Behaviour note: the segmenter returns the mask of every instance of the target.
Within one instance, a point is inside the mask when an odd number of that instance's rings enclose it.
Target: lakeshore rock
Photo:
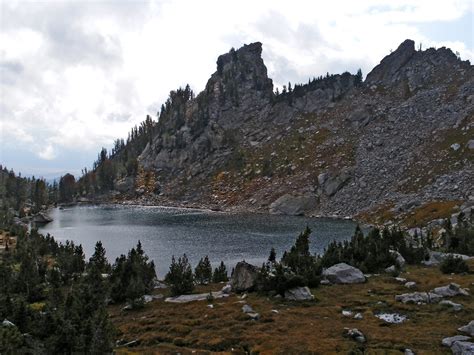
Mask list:
[[[290,194],[285,194],[272,203],[269,210],[271,214],[294,215],[303,215],[304,213],[315,209],[317,204],[317,197],[313,195],[294,196]]]
[[[345,263],[339,263],[328,268],[323,271],[322,275],[328,280],[332,283],[337,284],[347,284],[362,283],[366,281],[364,274],[358,269]]]
[[[53,219],[45,213],[41,212],[40,212],[33,216],[32,220],[34,223],[45,224],[53,221]]]
[[[249,291],[253,290],[256,286],[257,279],[258,275],[258,268],[255,266],[243,261],[237,263],[235,267],[231,282],[232,291],[237,292],[242,292]]]
[[[285,299],[293,301],[301,301],[312,300],[315,298],[314,297],[311,293],[310,289],[307,287],[297,287],[292,289],[285,291]]]

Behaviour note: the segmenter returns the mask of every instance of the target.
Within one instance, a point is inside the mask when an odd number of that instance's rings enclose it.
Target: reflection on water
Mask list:
[[[109,260],[113,262],[120,254],[124,254],[140,240],[147,255],[155,261],[158,277],[163,278],[168,269],[172,255],[180,256],[185,252],[194,268],[201,257],[208,255],[215,267],[222,259],[230,269],[237,262],[244,259],[249,262],[259,265],[266,260],[272,247],[276,249],[278,257],[293,244],[296,237],[307,225],[314,231],[309,239],[312,253],[321,253],[330,241],[347,239],[352,235],[355,227],[354,222],[345,220],[323,219],[300,217],[250,214],[228,214],[195,210],[155,207],[129,206],[79,206],[62,210],[54,209],[51,213],[54,221],[39,229],[44,233],[49,233],[60,241],[71,240],[82,244],[87,258],[93,253],[95,242],[101,239],[106,249]]]

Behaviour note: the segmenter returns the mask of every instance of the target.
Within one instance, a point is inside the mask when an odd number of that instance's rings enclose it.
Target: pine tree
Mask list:
[[[101,241],[97,241],[95,247],[95,249],[94,254],[90,257],[89,262],[88,268],[92,267],[93,266],[96,268],[103,274],[109,273],[111,269],[111,267],[106,257],[106,251],[104,247],[103,246]]]
[[[223,261],[222,260],[219,266],[220,267],[215,268],[212,279],[214,283],[225,282],[229,281],[228,280],[228,276],[226,267]]]
[[[192,269],[187,258],[186,254],[185,254],[176,261],[175,257],[173,256],[169,271],[165,277],[165,282],[171,286],[171,291],[173,295],[177,295],[191,293],[194,288],[194,282]]]

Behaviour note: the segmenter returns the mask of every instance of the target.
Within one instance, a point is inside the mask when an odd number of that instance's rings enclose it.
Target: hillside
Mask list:
[[[158,122],[153,124],[140,144],[136,169],[117,170],[113,187],[121,192],[110,195],[116,201],[138,201],[142,203],[205,206],[219,209],[255,211],[292,214],[359,216],[367,219],[375,213],[385,221],[407,212],[434,208],[433,217],[448,215],[454,207],[474,199],[474,67],[467,61],[462,61],[447,48],[416,51],[412,40],[406,40],[369,73],[363,83],[360,76],[346,73],[318,78],[276,94],[261,56],[262,43],[254,43],[220,56],[217,61],[217,71],[211,75],[204,91],[195,96],[189,88],[171,92],[170,98],[161,110]],[[128,144],[119,145],[111,160],[118,160]]]

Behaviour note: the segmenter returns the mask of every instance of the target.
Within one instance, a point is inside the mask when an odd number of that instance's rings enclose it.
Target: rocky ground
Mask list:
[[[311,290],[315,300],[296,302],[274,297],[266,297],[255,293],[231,294],[227,297],[216,298],[211,302],[204,300],[177,304],[164,301],[167,289],[157,289],[155,293],[164,295],[149,301],[141,311],[123,311],[121,306],[110,307],[111,317],[119,332],[118,353],[157,353],[205,354],[214,352],[225,353],[344,353],[365,351],[378,353],[409,354],[448,354],[470,346],[467,342],[472,341],[473,330],[469,323],[473,320],[474,308],[474,275],[447,275],[440,273],[437,267],[409,266],[397,277],[386,274],[370,276],[365,283],[346,285],[323,285]],[[210,290],[217,292],[222,288],[222,283],[201,287],[196,291],[207,294]],[[422,295],[413,303],[404,303],[406,295]],[[469,260],[472,271],[474,262]]]

